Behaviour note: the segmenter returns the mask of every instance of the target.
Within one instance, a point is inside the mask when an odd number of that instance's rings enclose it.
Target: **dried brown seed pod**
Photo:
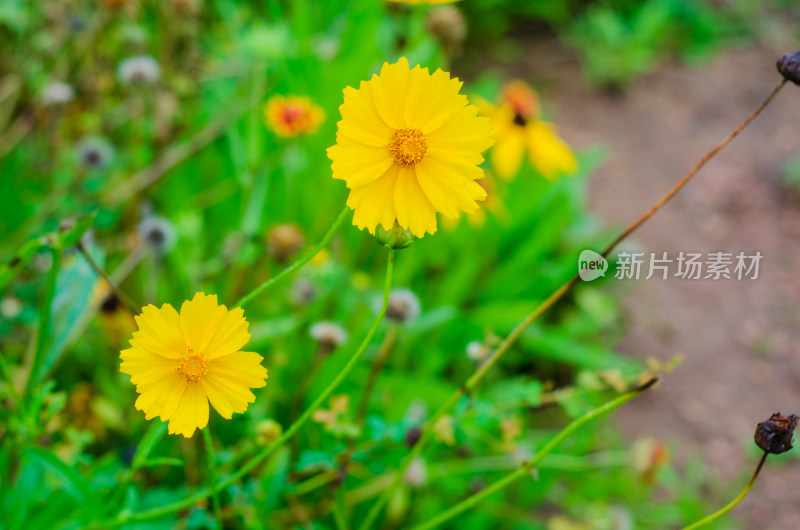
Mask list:
[[[768,453],[779,454],[790,450],[793,446],[793,433],[798,423],[799,417],[793,414],[787,417],[782,416],[779,412],[771,415],[769,419],[758,424],[754,436],[755,442],[761,449]]]
[[[790,81],[797,85],[800,85],[800,51],[789,54],[787,54],[778,59],[776,65],[779,72],[787,81]]]

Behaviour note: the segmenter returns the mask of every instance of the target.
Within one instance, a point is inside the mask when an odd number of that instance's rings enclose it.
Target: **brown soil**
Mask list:
[[[654,437],[668,441],[677,463],[694,454],[704,458],[709,483],[722,480],[732,483],[719,497],[720,505],[740,492],[758,459],[753,442],[754,426],[774,412],[800,413],[800,360],[796,346],[800,333],[800,200],[779,184],[782,167],[800,146],[800,88],[788,84],[770,108],[724,150],[663,210],[636,233],[635,238],[645,252],[761,252],[763,256],[757,281],[653,279],[620,290],[629,318],[628,334],[617,350],[633,357],[666,359],[680,353],[686,360],[653,391],[627,405],[615,417],[628,438]],[[672,64],[639,81],[623,96],[606,96],[587,86],[573,60],[558,61],[565,53],[537,47],[517,72],[541,72],[551,79],[544,97],[564,137],[579,149],[604,143],[609,149],[609,160],[590,180],[590,207],[607,221],[624,227],[646,210],[719,140],[739,124],[781,80],[775,69],[775,53],[761,49],[728,52],[699,69]],[[795,529],[800,527],[800,488],[796,487],[800,463],[789,454],[771,457],[752,494],[732,512],[748,528]]]

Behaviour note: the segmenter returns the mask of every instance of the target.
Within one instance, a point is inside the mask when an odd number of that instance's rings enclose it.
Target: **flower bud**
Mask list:
[[[399,225],[396,221],[392,228],[388,231],[384,229],[382,225],[378,225],[375,231],[375,237],[380,244],[389,248],[397,250],[406,248],[412,244],[416,238],[410,231],[399,226]]]
[[[282,426],[272,419],[268,419],[259,422],[256,426],[256,439],[258,444],[262,446],[267,446],[279,438],[283,431]]]

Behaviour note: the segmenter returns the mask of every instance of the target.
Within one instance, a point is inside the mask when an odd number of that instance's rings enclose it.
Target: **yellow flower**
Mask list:
[[[191,437],[196,428],[203,429],[208,423],[209,401],[221,416],[229,420],[233,413],[243,413],[256,398],[249,389],[266,387],[267,370],[260,365],[263,358],[256,353],[239,351],[249,341],[248,324],[240,307],[229,311],[224,305],[218,305],[216,296],[197,293],[192,300],[182,303],[180,314],[168,303],[159,308],[149,304],[136,319],[138,330],[130,341],[131,347],[121,352],[121,372],[131,376],[131,381],[140,395],[135,403],[136,409],[144,411],[147,421],[158,415],[163,422],[169,420],[168,433]]]
[[[484,160],[481,153],[493,143],[489,119],[477,117],[477,108],[468,104],[466,96],[459,94],[462,83],[442,70],[430,74],[427,68],[410,67],[404,56],[395,64],[384,63],[380,73],[368,81],[362,81],[358,90],[348,86],[344,91],[344,102],[340,107],[342,118],[338,123],[337,143],[327,150],[332,163],[333,177],[345,181],[350,193],[347,203],[355,212],[353,224],[374,234],[379,223],[388,231],[397,223],[418,237],[437,230],[436,212],[453,219],[462,211],[470,213],[478,209],[477,201],[485,199],[485,191],[475,181],[483,177],[483,171],[478,165]]]
[[[498,175],[506,179],[514,177],[519,171],[526,149],[532,166],[545,177],[552,180],[561,175],[574,172],[577,168],[577,161],[569,146],[558,136],[552,124],[539,120],[539,107],[538,96],[529,86],[521,81],[511,81],[504,87],[501,97],[501,104],[496,106],[484,101],[479,103],[482,114],[490,118],[495,128],[496,144],[491,153],[491,163]]]
[[[285,96],[279,95],[272,96],[264,107],[264,113],[268,125],[278,136],[287,137],[293,137],[303,134],[307,134],[315,132],[320,124],[324,119],[324,111],[312,102],[309,97],[290,95]]]

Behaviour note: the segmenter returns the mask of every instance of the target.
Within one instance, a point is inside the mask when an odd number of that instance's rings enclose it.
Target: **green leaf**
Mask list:
[[[167,422],[156,422],[151,424],[138,446],[134,455],[132,462],[132,467],[134,470],[139,468],[145,466],[149,456],[155,446],[163,437],[167,429]]]
[[[25,454],[28,459],[39,464],[45,469],[57,476],[63,481],[64,491],[76,499],[80,504],[91,503],[93,504],[94,494],[87,480],[73,467],[60,460],[59,457],[48,451],[37,447],[30,447],[25,450]]]
[[[139,467],[150,467],[169,466],[180,467],[184,465],[184,460],[179,458],[165,457],[155,457],[157,458],[149,459],[140,463]]]

